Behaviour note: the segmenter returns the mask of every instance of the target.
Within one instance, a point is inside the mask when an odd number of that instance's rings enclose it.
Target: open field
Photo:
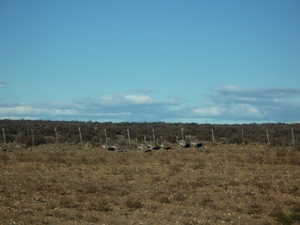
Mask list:
[[[13,152],[0,152],[1,177],[0,182],[0,224],[238,224],[300,224],[300,147],[273,147],[258,144],[240,145],[218,145],[207,142],[200,148],[181,149],[174,145],[172,150],[159,150],[146,153],[135,149],[128,149],[123,152],[113,152],[87,144],[83,146],[67,144],[50,144],[27,148],[14,144],[5,147]]]

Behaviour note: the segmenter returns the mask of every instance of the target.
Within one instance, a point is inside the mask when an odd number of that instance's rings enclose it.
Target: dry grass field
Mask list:
[[[300,147],[270,147],[266,145],[253,144],[245,145],[217,145],[207,142],[200,148],[181,149],[175,146],[170,150],[151,151],[146,153],[136,149],[129,149],[122,152],[107,150],[87,144],[83,146],[64,144],[50,144],[27,148],[14,144],[5,147],[8,151],[0,153],[0,166],[1,170],[0,189],[0,224],[159,224],[234,224],[238,225],[255,224],[271,225],[276,224],[300,224]]]

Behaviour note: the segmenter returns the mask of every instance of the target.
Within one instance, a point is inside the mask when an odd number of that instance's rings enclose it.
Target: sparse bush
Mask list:
[[[90,163],[90,161],[87,157],[86,155],[81,155],[83,156],[78,157],[78,161],[76,161],[80,164],[85,164],[86,165]]]
[[[170,169],[170,175],[172,176],[178,174],[182,169],[183,166],[184,168],[184,164],[180,163],[175,164],[171,165],[169,169]]]
[[[199,162],[191,168],[195,169],[193,170],[202,169],[206,166],[205,165],[203,162]]]
[[[289,160],[291,165],[300,166],[300,154],[297,150],[297,152],[295,151],[291,151],[289,154]]]
[[[0,161],[4,163],[5,164],[7,164],[9,160],[9,159],[8,155],[4,153],[0,153]]]
[[[189,218],[183,218],[182,220],[181,218],[181,223],[179,224],[188,225],[193,225],[197,224],[197,222]]]
[[[14,136],[10,134],[6,134],[6,138],[5,136],[6,140],[7,141],[5,142],[10,143],[14,142],[15,138]]]
[[[283,157],[287,155],[288,151],[288,149],[279,148],[276,152],[276,156],[281,157]]]
[[[242,139],[241,135],[237,134],[239,135],[235,135],[229,139],[229,143],[233,144],[237,143],[235,144],[239,144],[243,143],[243,139]]]
[[[59,202],[59,206],[61,207],[70,208],[76,208],[80,205],[76,203],[71,197],[67,196],[62,196]]]
[[[295,185],[289,186],[288,190],[287,190],[289,194],[294,194],[298,192],[299,188],[298,186],[294,184]]]
[[[162,198],[161,196],[159,200],[160,202],[161,203],[166,204],[170,203],[170,199],[166,196],[162,196]]]
[[[296,151],[300,151],[300,146],[296,146],[292,148],[294,149],[292,150]]]
[[[297,204],[293,206],[293,212],[296,213],[300,213],[300,203],[297,203]]]
[[[190,181],[189,184],[192,188],[197,189],[195,188],[200,188],[205,186],[205,184],[200,182],[201,181],[194,180],[192,181]]]
[[[283,143],[281,139],[277,138],[276,138],[272,140],[270,144],[272,146],[283,146]]]
[[[23,132],[19,132],[16,136],[14,141],[17,143],[24,144],[25,144],[27,148],[33,146],[32,139],[33,138],[29,135],[27,135]]]
[[[277,211],[272,213],[272,217],[274,217],[276,221],[277,221],[282,224],[287,225],[292,225],[294,222],[299,221],[300,221],[300,214],[293,213],[288,215],[284,213],[281,211]]]
[[[88,209],[91,210],[102,212],[107,212],[112,210],[108,203],[109,202],[105,199],[93,199],[89,201],[88,205]]]
[[[88,194],[91,194],[96,193],[100,191],[100,189],[97,184],[96,184],[93,182],[85,182],[83,183],[79,186],[77,187],[77,191]]]
[[[165,158],[160,158],[159,163],[163,165],[166,164],[170,164],[170,159],[168,158],[163,157]]]
[[[142,208],[143,204],[142,203],[139,199],[134,199],[130,198],[128,199],[127,199],[125,203],[128,208],[133,209],[138,209]]]
[[[52,162],[54,162],[62,164],[67,162],[68,161],[67,158],[67,153],[63,151],[52,151],[54,152],[49,152],[46,157],[47,157],[47,161]]]
[[[201,204],[205,206],[210,204],[214,201],[208,196],[206,196],[201,200]]]
[[[45,138],[41,135],[37,136],[35,139],[34,137],[34,142],[35,146],[40,146],[38,145],[46,144],[46,142]]]
[[[262,211],[262,206],[256,203],[251,203],[248,208],[247,213],[250,214],[261,214],[263,210]]]
[[[98,223],[99,222],[99,218],[98,218],[94,216],[91,216],[86,220],[90,223]]]
[[[175,194],[173,198],[174,200],[179,201],[184,201],[188,198],[187,197],[184,193],[179,192]]]

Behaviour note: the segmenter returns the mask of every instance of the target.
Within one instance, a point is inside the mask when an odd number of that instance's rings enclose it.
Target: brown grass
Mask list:
[[[237,224],[295,224],[300,222],[300,150],[295,148],[274,148],[263,145],[213,145],[207,144],[199,149],[179,149],[154,151],[146,153],[133,149],[129,149],[124,152],[113,152],[90,146],[64,145],[49,144],[27,149],[12,149],[12,152],[0,153],[0,167],[1,171],[0,188],[0,224]]]

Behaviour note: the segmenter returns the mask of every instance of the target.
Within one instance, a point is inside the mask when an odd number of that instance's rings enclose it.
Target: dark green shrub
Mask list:
[[[274,212],[272,215],[276,220],[277,221],[282,224],[287,225],[292,225],[294,222],[299,221],[300,221],[300,214],[293,213],[289,215],[286,214],[281,211],[276,211],[278,212]]]
[[[138,209],[142,208],[143,205],[141,201],[136,199],[128,199],[125,204],[126,204],[127,207],[131,209]]]

